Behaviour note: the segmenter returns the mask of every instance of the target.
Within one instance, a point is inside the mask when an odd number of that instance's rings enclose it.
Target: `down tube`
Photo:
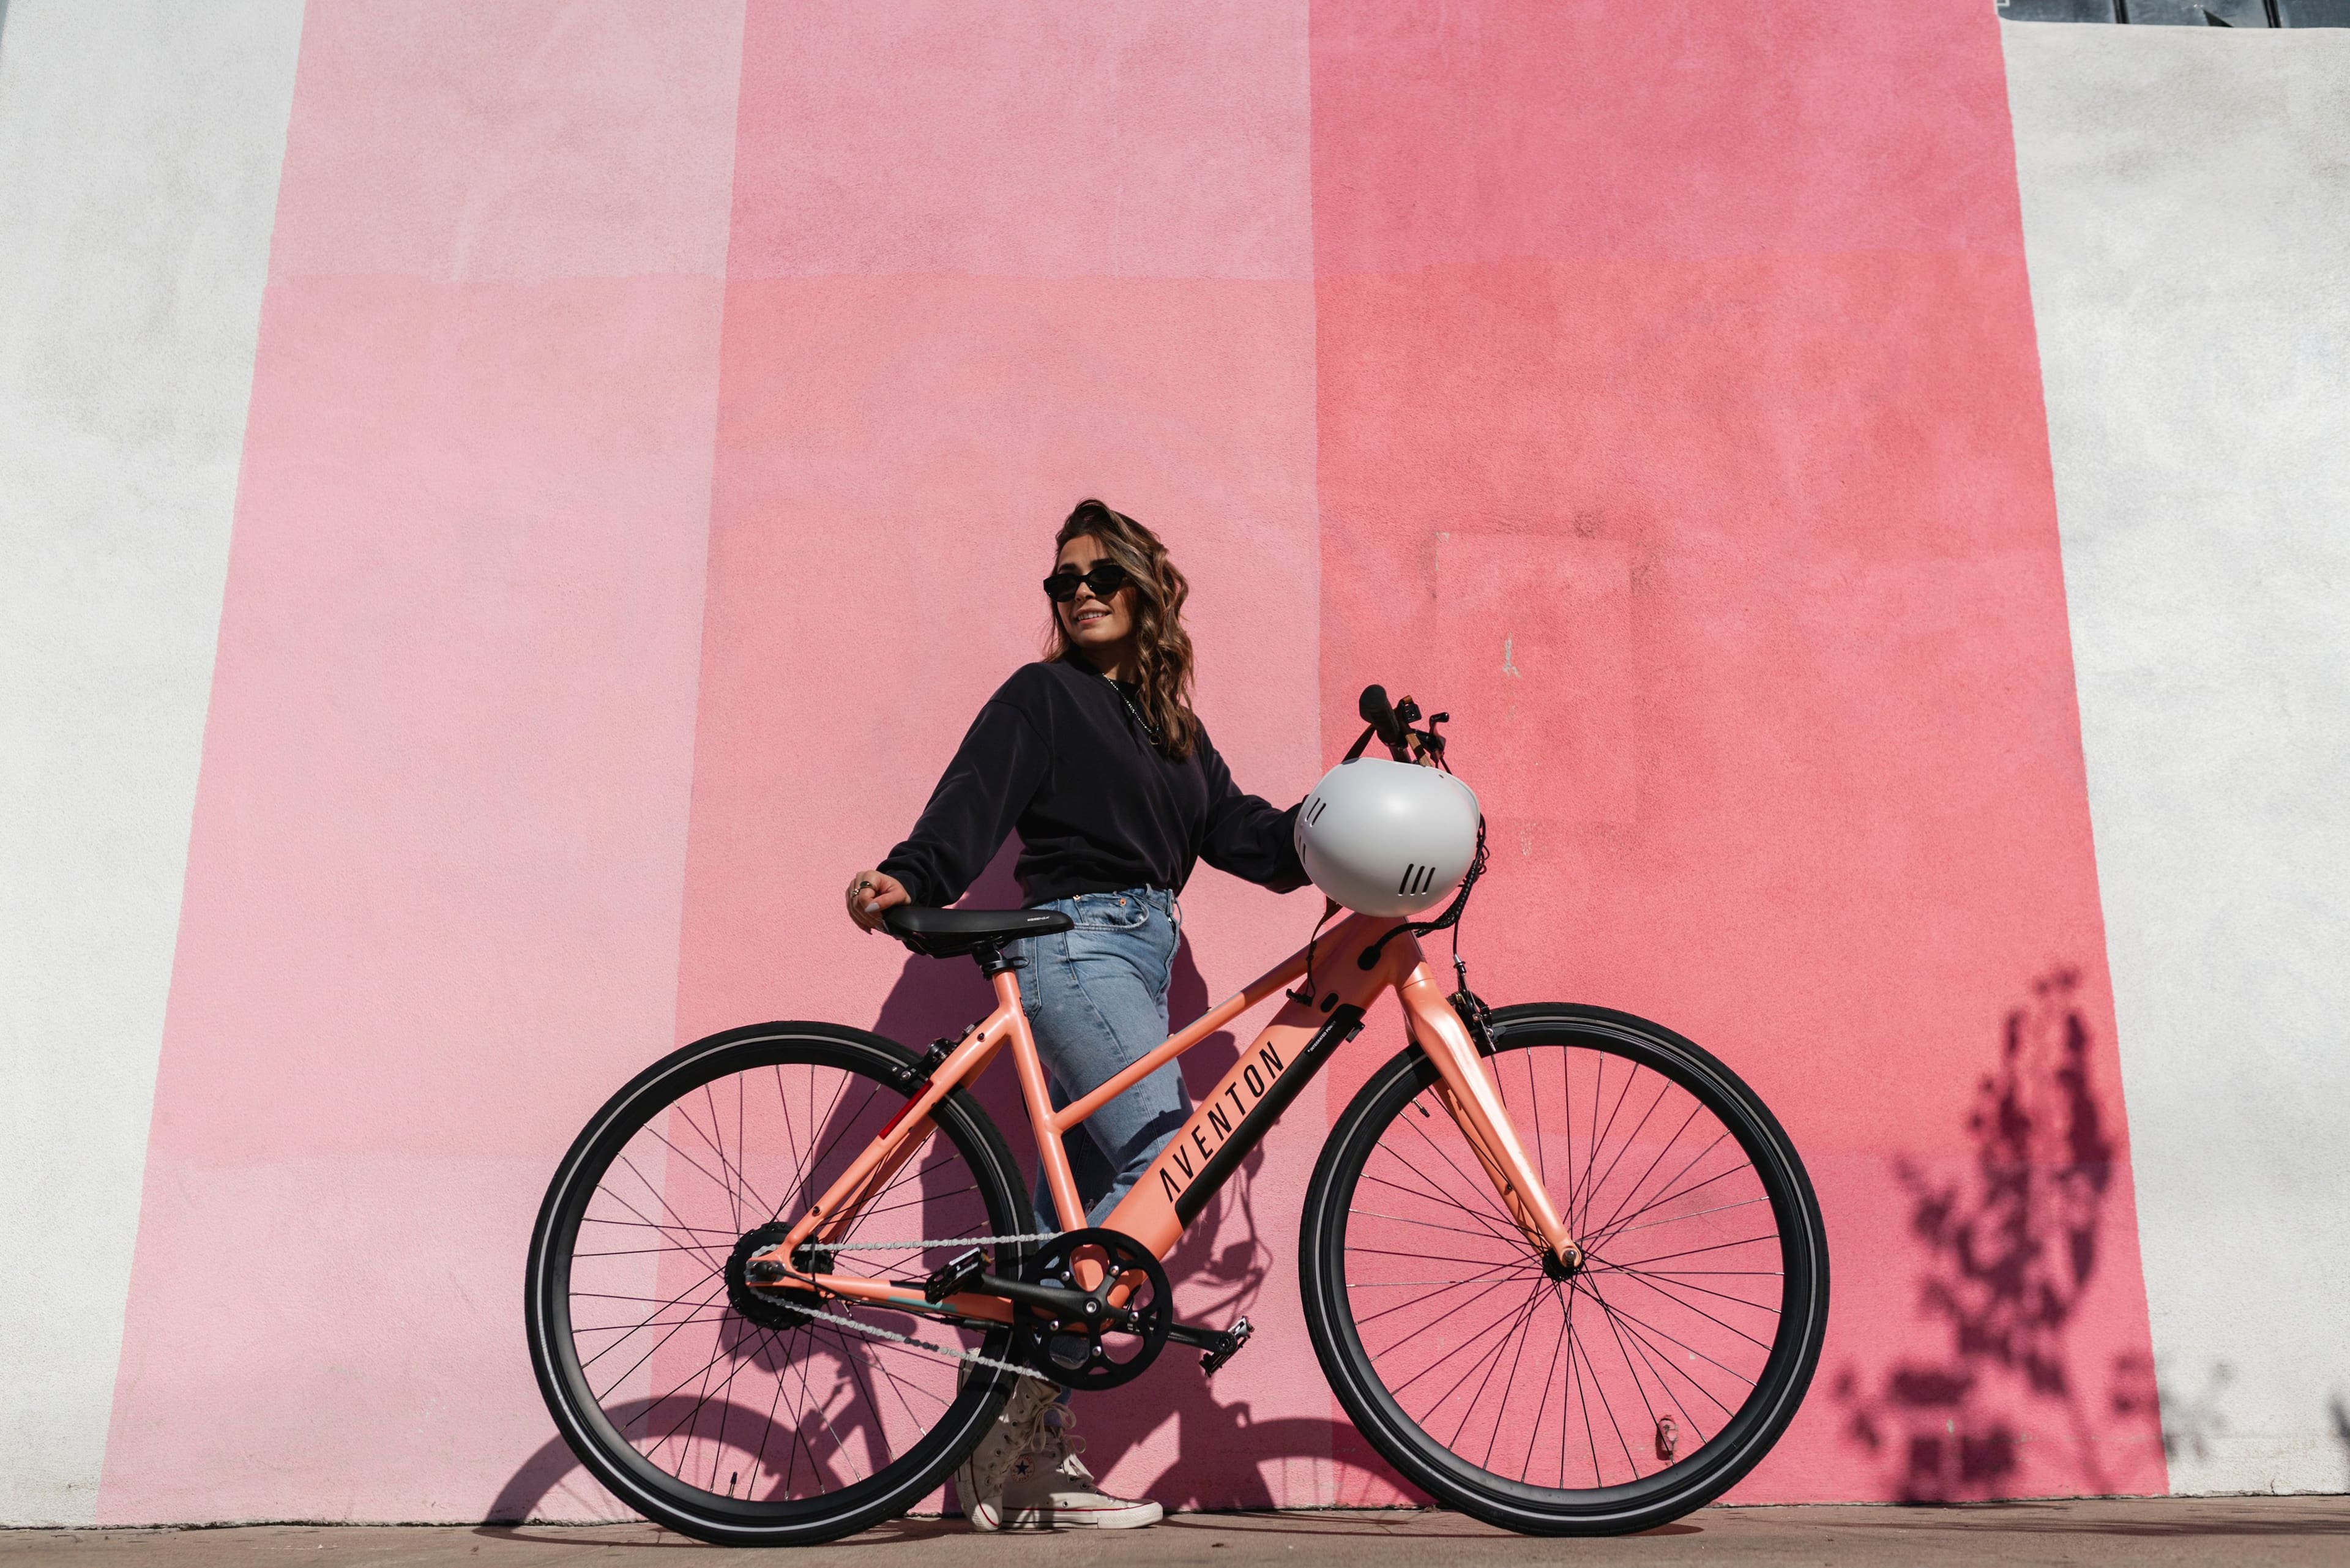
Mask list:
[[[1281,1009],[1103,1223],[1138,1241],[1162,1259],[1171,1252],[1190,1221],[1201,1210],[1340,1044],[1360,1033],[1366,1011],[1378,993],[1396,981],[1399,942],[1367,972],[1353,961],[1364,948],[1393,923],[1357,916],[1328,934],[1320,944],[1314,987],[1324,994],[1316,1004],[1292,1000]]]

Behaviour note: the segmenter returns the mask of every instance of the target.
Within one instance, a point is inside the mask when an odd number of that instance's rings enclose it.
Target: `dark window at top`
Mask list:
[[[2125,23],[2144,26],[2182,26],[2216,27],[2350,27],[2350,0],[1994,0],[2000,16],[2012,21]]]
[[[2003,18],[2021,21],[2094,22],[2114,22],[2116,18],[2114,0],[1998,0],[1998,10]]]

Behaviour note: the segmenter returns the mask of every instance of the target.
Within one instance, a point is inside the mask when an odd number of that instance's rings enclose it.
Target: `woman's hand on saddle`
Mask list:
[[[898,879],[876,869],[866,869],[856,874],[846,890],[845,897],[850,919],[868,934],[882,928],[881,915],[887,909],[911,902],[910,894]]]

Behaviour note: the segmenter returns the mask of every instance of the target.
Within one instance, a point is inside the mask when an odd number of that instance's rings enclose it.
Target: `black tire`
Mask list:
[[[939,1486],[999,1414],[1013,1377],[794,1312],[794,1300],[885,1332],[1004,1357],[1009,1329],[980,1334],[828,1298],[778,1299],[749,1291],[741,1275],[764,1226],[795,1220],[910,1097],[914,1056],[879,1035],[824,1023],[776,1023],[727,1031],[681,1049],[639,1075],[600,1109],[576,1140],[549,1186],[533,1236],[526,1277],[526,1332],[538,1384],[562,1436],[584,1466],[629,1507],[683,1534],[723,1544],[802,1544],[837,1539],[906,1511]],[[997,1128],[966,1093],[941,1101],[930,1136],[842,1241],[917,1241],[1024,1233],[1034,1229],[1016,1164]],[[947,1249],[837,1252],[834,1271],[917,1279],[946,1260]],[[1019,1265],[1025,1247],[997,1248],[998,1267]]]
[[[1584,1273],[1560,1281],[1513,1225],[1433,1091],[1436,1071],[1416,1044],[1378,1070],[1333,1127],[1309,1189],[1301,1229],[1300,1266],[1308,1332],[1335,1394],[1368,1442],[1404,1476],[1439,1501],[1495,1525],[1535,1535],[1617,1534],[1655,1528],[1718,1497],[1762,1459],[1800,1407],[1819,1356],[1828,1310],[1828,1251],[1817,1203],[1802,1162],[1770,1110],[1722,1064],[1670,1031],[1625,1013],[1565,1003],[1498,1010],[1491,1067],[1523,1142],[1588,1254]]]

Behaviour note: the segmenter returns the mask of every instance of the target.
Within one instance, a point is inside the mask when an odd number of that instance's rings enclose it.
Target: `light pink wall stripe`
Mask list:
[[[1305,21],[1302,5],[1073,2],[1024,6],[826,5],[754,9],[747,36],[679,1033],[783,1015],[842,1019],[920,1044],[984,1012],[974,972],[858,937],[842,916],[838,888],[905,834],[979,704],[1019,663],[1036,657],[1053,530],[1076,499],[1096,493],[1161,532],[1195,587],[1186,615],[1201,651],[1201,711],[1243,787],[1294,802],[1316,772],[1316,592]],[[1328,1401],[1298,1321],[1288,1237],[1323,1117],[1314,1090],[1253,1179],[1255,1249],[1237,1216],[1178,1253],[1180,1308],[1222,1323],[1245,1305],[1267,1329],[1240,1367],[1207,1386],[1182,1356],[1139,1386],[1148,1397],[1088,1404],[1089,1461],[1114,1484],[1176,1506],[1316,1501],[1326,1484]],[[1301,942],[1319,907],[1308,894],[1280,900],[1204,867],[1184,898],[1192,958],[1178,964],[1174,1005],[1197,1010]],[[973,902],[1019,902],[1006,866],[973,891]]]
[[[517,1274],[542,1183],[578,1122],[671,1033],[699,643],[741,5],[737,3],[384,6],[314,3],[306,25],[99,1517],[105,1520],[480,1517],[546,1435],[519,1334]]]

